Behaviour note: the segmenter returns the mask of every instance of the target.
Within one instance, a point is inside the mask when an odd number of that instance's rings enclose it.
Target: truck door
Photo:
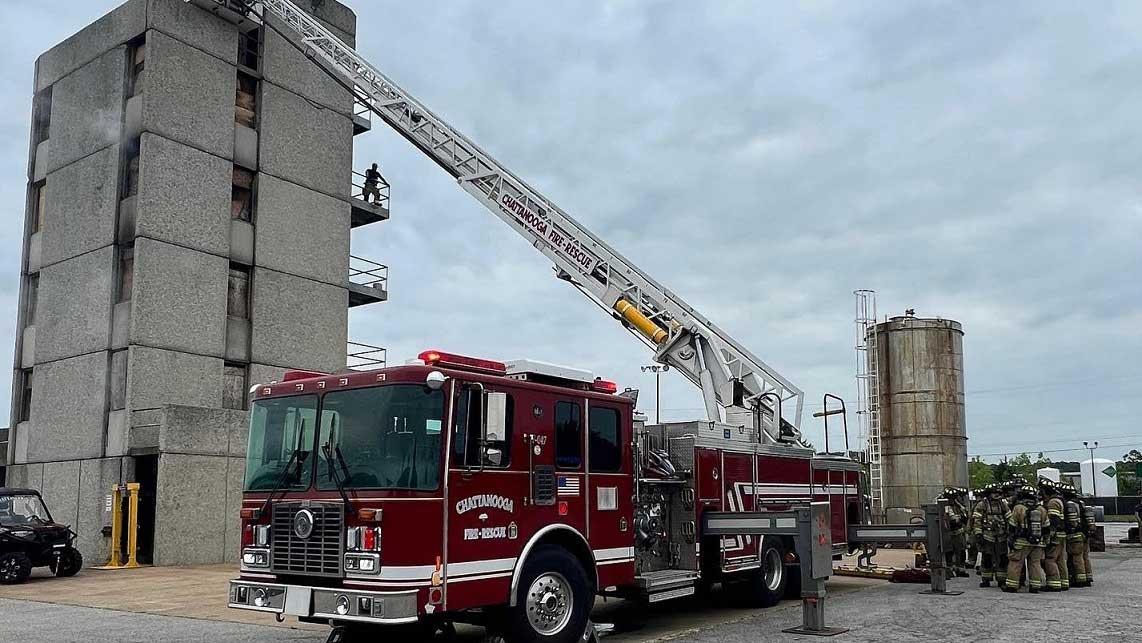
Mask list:
[[[631,439],[630,407],[589,400],[587,418],[587,485],[585,501],[588,505],[587,526],[588,540],[595,554],[601,586],[629,584],[634,572],[633,545],[633,526],[628,523],[633,511],[631,500],[633,491],[633,461],[630,451]]]
[[[527,510],[523,503],[530,493],[527,471],[528,458],[521,432],[517,429],[519,411],[515,391],[457,381],[454,390],[447,493],[448,545],[444,569],[446,581],[446,609],[459,610],[486,604],[489,596],[507,596],[514,564],[527,538],[522,523]]]
[[[587,532],[586,471],[585,448],[585,399],[568,397],[555,400],[553,408],[554,436],[554,460],[556,480],[556,521],[572,527],[586,536]]]

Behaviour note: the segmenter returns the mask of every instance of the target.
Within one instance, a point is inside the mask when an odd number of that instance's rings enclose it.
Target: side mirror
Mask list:
[[[489,392],[486,396],[486,407],[485,442],[503,442],[506,438],[507,393]]]

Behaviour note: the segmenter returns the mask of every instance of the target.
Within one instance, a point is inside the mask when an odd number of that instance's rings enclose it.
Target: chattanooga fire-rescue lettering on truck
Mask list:
[[[490,494],[482,494],[459,501],[456,505],[456,514],[463,514],[473,509],[490,507],[499,509],[510,513],[514,512],[514,501],[498,495]]]
[[[578,245],[570,236],[562,232],[550,222],[533,211],[513,196],[505,193],[500,198],[500,203],[504,210],[508,212],[534,234],[545,241],[588,274],[593,271],[597,263],[597,259]]]
[[[699,584],[722,579],[759,605],[782,599],[797,564],[792,541],[778,538],[704,536],[702,528],[705,512],[746,512],[823,500],[833,504],[832,537],[838,552],[844,550],[848,523],[862,519],[860,466],[844,457],[821,457],[798,445],[773,443],[753,429],[699,422],[646,425],[636,417],[632,396],[617,394],[615,386],[584,371],[527,361],[504,363],[427,350],[415,364],[356,374],[287,373],[284,382],[258,387],[251,411],[251,429],[242,517],[242,569],[230,590],[230,606],[298,616],[302,621],[381,625],[417,621],[466,620],[510,633],[509,640],[572,640],[561,633],[583,629],[595,594],[655,602],[693,594]]]

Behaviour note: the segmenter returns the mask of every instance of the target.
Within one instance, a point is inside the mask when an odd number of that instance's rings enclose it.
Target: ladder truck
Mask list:
[[[244,28],[275,28],[380,118],[457,180],[460,186],[552,262],[557,275],[607,311],[653,351],[655,360],[676,369],[702,391],[707,420],[646,426],[635,413],[633,396],[586,371],[530,361],[502,362],[429,350],[408,365],[361,373],[288,372],[282,381],[255,386],[243,503],[241,575],[230,585],[229,606],[352,628],[408,623],[478,622],[505,634],[509,640],[570,642],[583,635],[594,594],[654,602],[691,595],[718,582],[751,603],[773,604],[797,582],[798,561],[790,539],[705,532],[712,518],[816,501],[830,503],[834,552],[847,550],[847,525],[865,522],[862,467],[844,454],[817,454],[800,436],[804,392],[447,123],[289,0],[186,0]]]

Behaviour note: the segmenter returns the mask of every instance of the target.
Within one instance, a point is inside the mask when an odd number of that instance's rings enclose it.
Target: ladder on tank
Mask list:
[[[881,516],[883,509],[883,489],[882,448],[879,413],[878,353],[876,335],[873,331],[877,322],[875,290],[855,290],[856,308],[855,321],[857,332],[856,352],[857,360],[858,415],[869,468],[869,491],[872,515]]]

